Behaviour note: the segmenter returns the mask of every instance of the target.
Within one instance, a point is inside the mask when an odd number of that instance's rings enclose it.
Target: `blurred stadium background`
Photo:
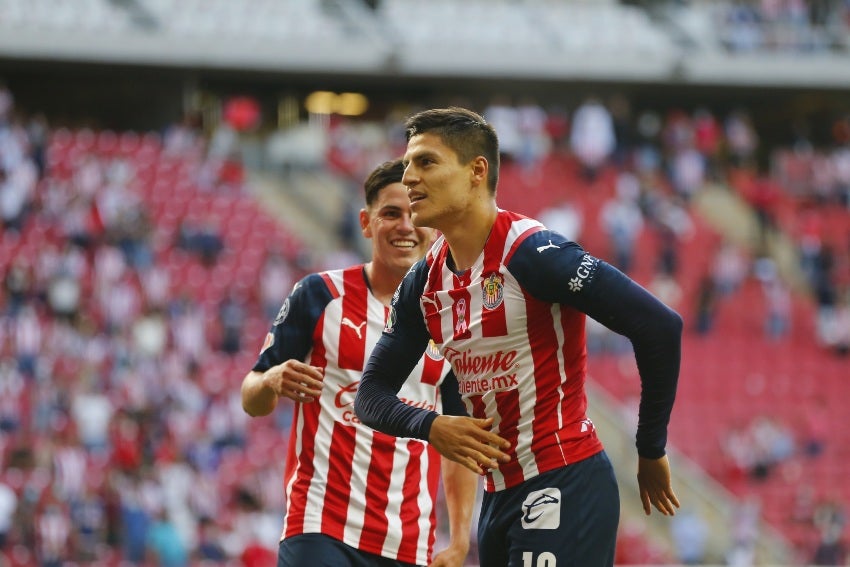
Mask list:
[[[290,416],[286,404],[271,418],[249,421],[240,408],[239,386],[282,299],[305,272],[358,260],[367,248],[356,227],[362,178],[374,165],[402,152],[400,120],[417,109],[458,103],[480,111],[496,126],[504,147],[499,205],[541,218],[636,278],[684,315],[686,328],[679,398],[671,423],[671,457],[683,508],[675,518],[643,517],[636,491],[633,439],[638,383],[629,345],[589,322],[592,417],[600,428],[620,478],[623,514],[617,555],[619,565],[848,565],[850,438],[846,407],[850,386],[850,6],[847,0],[632,1],[505,0],[0,0],[0,276],[0,565],[271,565],[281,524],[283,467]]]

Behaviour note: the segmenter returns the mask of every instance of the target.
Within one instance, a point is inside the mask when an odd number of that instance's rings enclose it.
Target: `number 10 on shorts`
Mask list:
[[[534,558],[534,553],[530,551],[527,551],[522,553],[523,567],[556,567],[556,559],[555,555],[549,552],[543,552],[538,555],[535,563]]]

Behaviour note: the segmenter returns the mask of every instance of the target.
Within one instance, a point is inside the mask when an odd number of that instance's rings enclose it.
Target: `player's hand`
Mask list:
[[[672,488],[669,462],[666,455],[658,459],[651,459],[639,457],[638,470],[637,476],[640,494],[645,514],[650,515],[652,505],[663,515],[675,515],[675,509],[681,506]]]
[[[263,381],[280,397],[285,397],[297,402],[306,403],[313,402],[321,393],[323,382],[323,368],[309,365],[303,362],[295,360],[289,360],[281,364],[271,368],[263,374]]]
[[[493,418],[479,419],[463,416],[452,416],[440,415],[433,421],[430,432],[429,441],[441,455],[462,465],[480,475],[486,470],[498,468],[499,463],[507,463],[511,459],[504,451],[510,448],[510,443],[496,434],[489,431],[493,422]]]
[[[469,546],[467,539],[465,550],[458,546],[450,546],[435,555],[428,567],[463,567],[468,552]]]

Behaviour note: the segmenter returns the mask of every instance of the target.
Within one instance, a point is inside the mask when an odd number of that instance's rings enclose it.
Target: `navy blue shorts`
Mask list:
[[[518,486],[501,491],[484,493],[478,531],[478,547],[481,566],[493,567],[613,567],[620,508],[618,488],[611,463],[604,451],[582,461],[538,475]]]
[[[415,565],[383,557],[362,551],[324,534],[316,533],[309,533],[286,538],[280,542],[277,567],[416,567]]]

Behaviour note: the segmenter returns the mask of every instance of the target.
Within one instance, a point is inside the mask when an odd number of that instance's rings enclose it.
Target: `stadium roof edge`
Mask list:
[[[619,52],[566,50],[557,53],[507,48],[424,49],[373,41],[330,40],[308,45],[298,40],[264,41],[166,37],[125,30],[121,33],[93,35],[61,30],[11,29],[0,26],[0,58],[20,60],[52,60],[57,62],[131,64],[168,68],[201,68],[282,73],[338,73],[383,76],[464,78],[626,82],[635,81],[676,84],[774,87],[800,87],[850,89],[850,56],[831,53],[805,54],[762,54],[732,55],[716,52],[623,53]]]

